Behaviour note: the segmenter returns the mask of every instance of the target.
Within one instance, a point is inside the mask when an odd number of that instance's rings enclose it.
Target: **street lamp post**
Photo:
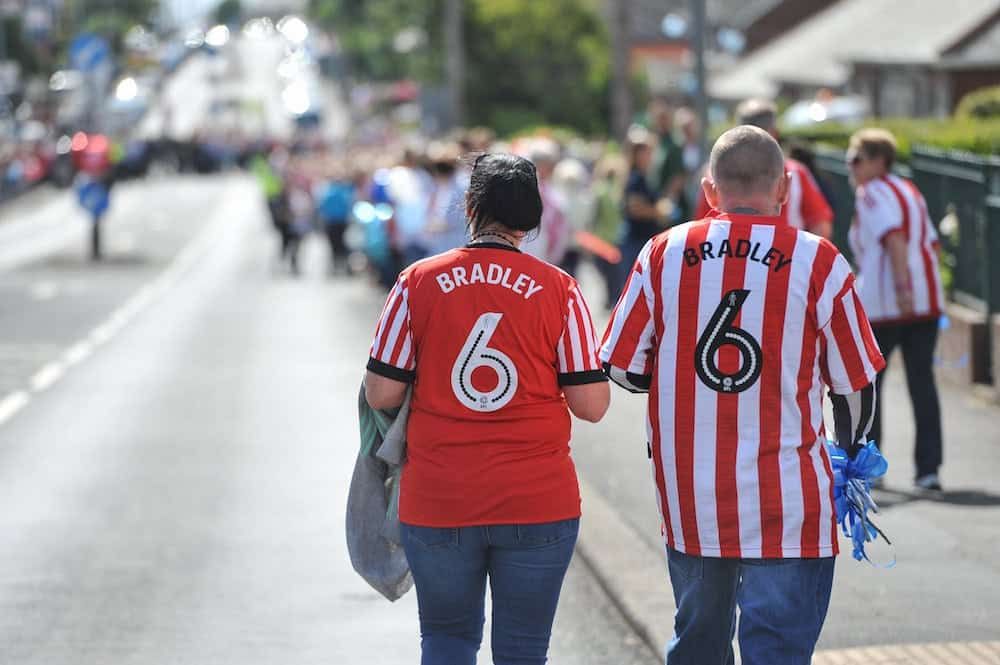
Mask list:
[[[692,22],[689,31],[691,48],[694,54],[695,62],[695,86],[694,97],[699,123],[699,144],[701,148],[701,154],[707,154],[708,95],[706,81],[705,58],[705,31],[706,17],[705,0],[689,0],[689,5]]]

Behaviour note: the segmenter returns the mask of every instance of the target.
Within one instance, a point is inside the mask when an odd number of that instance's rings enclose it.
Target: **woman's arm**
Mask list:
[[[382,376],[367,369],[364,382],[366,400],[371,407],[379,410],[396,408],[402,405],[409,384]]]
[[[595,423],[601,420],[609,407],[610,399],[610,387],[607,381],[564,386],[563,390],[567,404],[571,412],[580,419]]]

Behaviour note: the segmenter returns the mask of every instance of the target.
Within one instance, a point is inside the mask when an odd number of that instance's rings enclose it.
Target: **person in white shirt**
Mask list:
[[[849,238],[858,272],[859,297],[870,318],[879,346],[887,360],[896,347],[901,348],[916,424],[915,460],[917,488],[940,491],[938,472],[942,462],[942,433],[939,402],[933,370],[933,358],[944,300],[938,264],[938,236],[930,220],[925,200],[913,182],[890,172],[897,154],[894,136],[885,129],[863,129],[852,136],[847,154],[851,177],[856,186],[856,213]],[[881,409],[877,407],[872,433],[875,442],[881,444]],[[879,376],[878,386],[880,390],[885,370]]]

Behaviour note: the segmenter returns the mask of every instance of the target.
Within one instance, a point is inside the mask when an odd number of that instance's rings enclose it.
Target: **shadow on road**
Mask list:
[[[919,501],[924,501],[970,507],[991,507],[1000,506],[1000,495],[977,489],[969,489],[939,492],[898,490],[889,488],[875,489],[874,497],[880,509],[885,509],[900,505],[907,504]]]

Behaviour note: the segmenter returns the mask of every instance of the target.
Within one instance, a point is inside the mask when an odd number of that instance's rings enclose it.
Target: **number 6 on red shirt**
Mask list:
[[[488,346],[503,316],[502,313],[487,312],[481,315],[472,328],[452,368],[452,385],[454,393],[461,404],[472,410],[480,412],[490,412],[498,410],[507,404],[513,399],[518,383],[518,375],[516,367],[510,357],[497,349]],[[497,384],[491,391],[478,391],[473,385],[472,374],[478,367],[488,367],[497,375]]]

